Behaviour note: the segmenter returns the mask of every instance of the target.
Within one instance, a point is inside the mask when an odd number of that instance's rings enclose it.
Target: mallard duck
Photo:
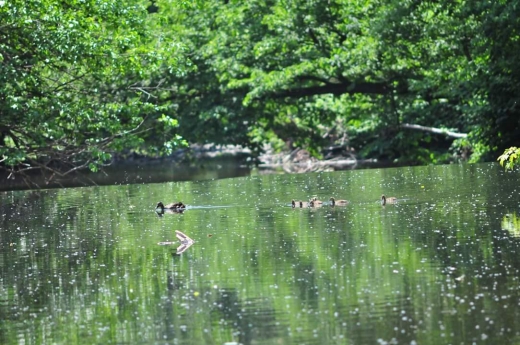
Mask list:
[[[312,207],[319,207],[323,205],[323,202],[319,200],[316,197],[312,198],[309,202],[309,206]]]
[[[156,209],[160,209],[162,211],[166,210],[164,209],[173,210],[184,210],[186,207],[187,206],[182,203],[183,202],[173,203],[165,205],[161,202],[158,202]]]
[[[346,200],[335,200],[335,198],[333,197],[330,198],[331,206],[346,206],[349,202]]]
[[[397,203],[397,198],[395,197],[385,197],[385,195],[382,195],[381,198],[381,202],[382,206],[384,206],[388,203],[389,204],[393,204]]]
[[[309,203],[308,202],[298,201],[292,200],[292,204],[291,202],[293,208],[300,208],[309,207]]]

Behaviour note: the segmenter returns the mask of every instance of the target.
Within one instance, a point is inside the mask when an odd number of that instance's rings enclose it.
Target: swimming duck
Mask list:
[[[300,208],[309,207],[309,203],[307,202],[299,201],[295,201],[293,198],[292,203],[292,207],[295,208]]]
[[[388,203],[389,204],[393,204],[397,203],[397,198],[395,197],[385,197],[385,195],[382,195],[381,198],[381,202],[382,206],[384,206]]]
[[[331,204],[331,206],[346,206],[349,202],[346,200],[335,200],[335,198],[333,197],[330,198]]]
[[[312,198],[309,202],[309,207],[319,207],[323,205],[323,202],[317,199],[317,197]]]
[[[164,209],[173,210],[183,210],[187,207],[181,202],[168,204],[165,206],[162,202],[158,202],[156,209],[160,209],[162,211],[166,210]]]

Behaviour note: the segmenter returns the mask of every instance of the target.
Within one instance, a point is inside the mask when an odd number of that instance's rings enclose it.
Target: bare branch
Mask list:
[[[69,84],[70,84],[78,80],[83,78],[86,74],[86,73],[75,77],[74,77],[66,82],[62,83],[54,88],[54,89],[49,92],[51,92],[53,93],[58,91]]]
[[[440,128],[428,127],[415,124],[401,124],[401,127],[404,128],[417,130],[429,132],[437,134],[443,134],[450,137],[457,138],[466,138],[468,134],[464,133],[459,133]]]
[[[148,117],[148,115],[146,115],[138,125],[134,128],[133,129],[114,134],[112,136],[101,139],[100,142],[103,142],[110,141],[118,137],[121,137],[130,134],[139,134],[147,131],[151,129],[146,129],[140,132],[137,132],[137,131],[142,125],[146,120]]]
[[[157,98],[157,96],[155,96],[152,94],[144,90],[144,88],[140,87],[134,87],[136,88],[131,88],[131,89],[140,91],[146,94],[147,96],[148,94],[148,99],[151,98]]]

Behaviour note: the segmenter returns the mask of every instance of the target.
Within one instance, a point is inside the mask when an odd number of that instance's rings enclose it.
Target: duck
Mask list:
[[[335,198],[333,197],[330,198],[331,206],[346,206],[349,202],[346,200],[335,200]]]
[[[388,203],[389,204],[393,204],[397,203],[397,198],[395,197],[385,197],[385,195],[382,195],[381,198],[381,202],[382,206],[384,206]]]
[[[156,209],[160,209],[162,211],[166,210],[164,209],[171,210],[183,210],[187,207],[181,202],[173,203],[165,205],[161,202],[158,202],[156,208]]]
[[[300,201],[296,201],[293,199],[291,204],[292,204],[293,209],[294,208],[298,208],[309,207],[309,203],[307,202]]]
[[[323,205],[323,202],[317,199],[317,197],[312,198],[309,202],[309,207],[319,207]]]

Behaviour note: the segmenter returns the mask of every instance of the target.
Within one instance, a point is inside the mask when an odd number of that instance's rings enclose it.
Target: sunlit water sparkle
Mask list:
[[[369,170],[314,174],[257,176],[210,181],[91,187],[51,190],[5,192],[0,194],[1,208],[0,342],[7,344],[101,343],[156,344],[220,344],[235,342],[243,344],[366,344],[514,343],[520,340],[520,237],[520,193],[517,173],[505,173],[495,165],[484,164]],[[347,206],[292,209],[290,200],[309,200],[313,195],[326,202],[331,196],[351,201]],[[167,203],[181,201],[189,206],[183,213],[156,214],[154,207],[159,200]],[[180,230],[196,242],[177,256],[175,230]],[[381,207],[381,194],[398,197],[398,204]]]

